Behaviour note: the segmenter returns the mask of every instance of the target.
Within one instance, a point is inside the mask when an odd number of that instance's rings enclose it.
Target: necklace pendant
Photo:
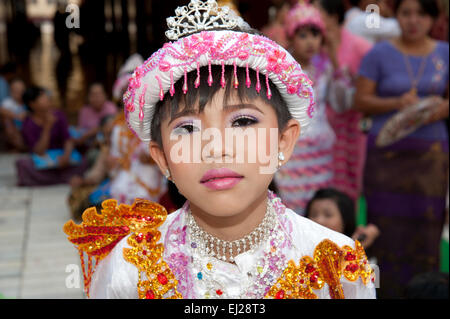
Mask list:
[[[412,87],[409,92],[411,95],[417,96],[417,89],[414,87]]]

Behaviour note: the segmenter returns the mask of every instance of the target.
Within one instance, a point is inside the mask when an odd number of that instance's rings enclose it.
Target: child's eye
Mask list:
[[[258,121],[256,118],[248,116],[240,116],[232,120],[232,127],[237,127],[248,126],[259,122]]]
[[[174,128],[173,133],[176,134],[180,135],[185,134],[190,134],[194,132],[194,131],[198,131],[200,130],[191,123],[187,123],[177,126],[178,127]]]

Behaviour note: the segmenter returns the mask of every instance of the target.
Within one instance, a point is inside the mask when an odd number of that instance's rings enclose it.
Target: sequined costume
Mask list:
[[[290,298],[312,299],[321,298],[375,298],[374,273],[360,244],[341,234],[330,230],[296,214],[282,204],[280,199],[269,191],[269,199],[275,210],[277,223],[267,240],[254,251],[247,251],[236,256],[234,264],[204,256],[197,243],[191,240],[190,228],[187,223],[189,211],[189,201],[180,209],[167,216],[163,207],[147,201],[137,200],[133,206],[123,205],[117,207],[115,201],[106,201],[102,215],[96,214],[94,209],[88,210],[83,219],[81,227],[71,222],[66,224],[65,229],[70,241],[78,246],[81,254],[85,253],[89,256],[85,281],[90,298],[140,298],[144,299],[167,298],[187,298],[191,299],[214,298],[273,298],[277,299]],[[98,258],[94,268],[92,258]]]

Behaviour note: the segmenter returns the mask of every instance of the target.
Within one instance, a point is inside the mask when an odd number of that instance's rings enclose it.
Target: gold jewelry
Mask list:
[[[405,54],[403,54],[407,71],[411,82],[411,88],[409,92],[412,94],[417,96],[417,88],[421,78],[423,75],[425,69],[426,63],[428,59],[428,55],[423,57],[416,76],[413,75],[413,71],[408,56]]]

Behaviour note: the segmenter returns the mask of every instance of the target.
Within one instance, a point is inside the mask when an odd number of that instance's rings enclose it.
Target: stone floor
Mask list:
[[[14,162],[18,155],[6,154],[0,154],[0,298],[31,298],[35,299],[52,298],[84,298],[82,290],[82,274],[76,249],[68,241],[62,230],[63,224],[70,219],[70,214],[66,203],[69,187],[65,185],[32,188],[15,186],[16,182]]]

